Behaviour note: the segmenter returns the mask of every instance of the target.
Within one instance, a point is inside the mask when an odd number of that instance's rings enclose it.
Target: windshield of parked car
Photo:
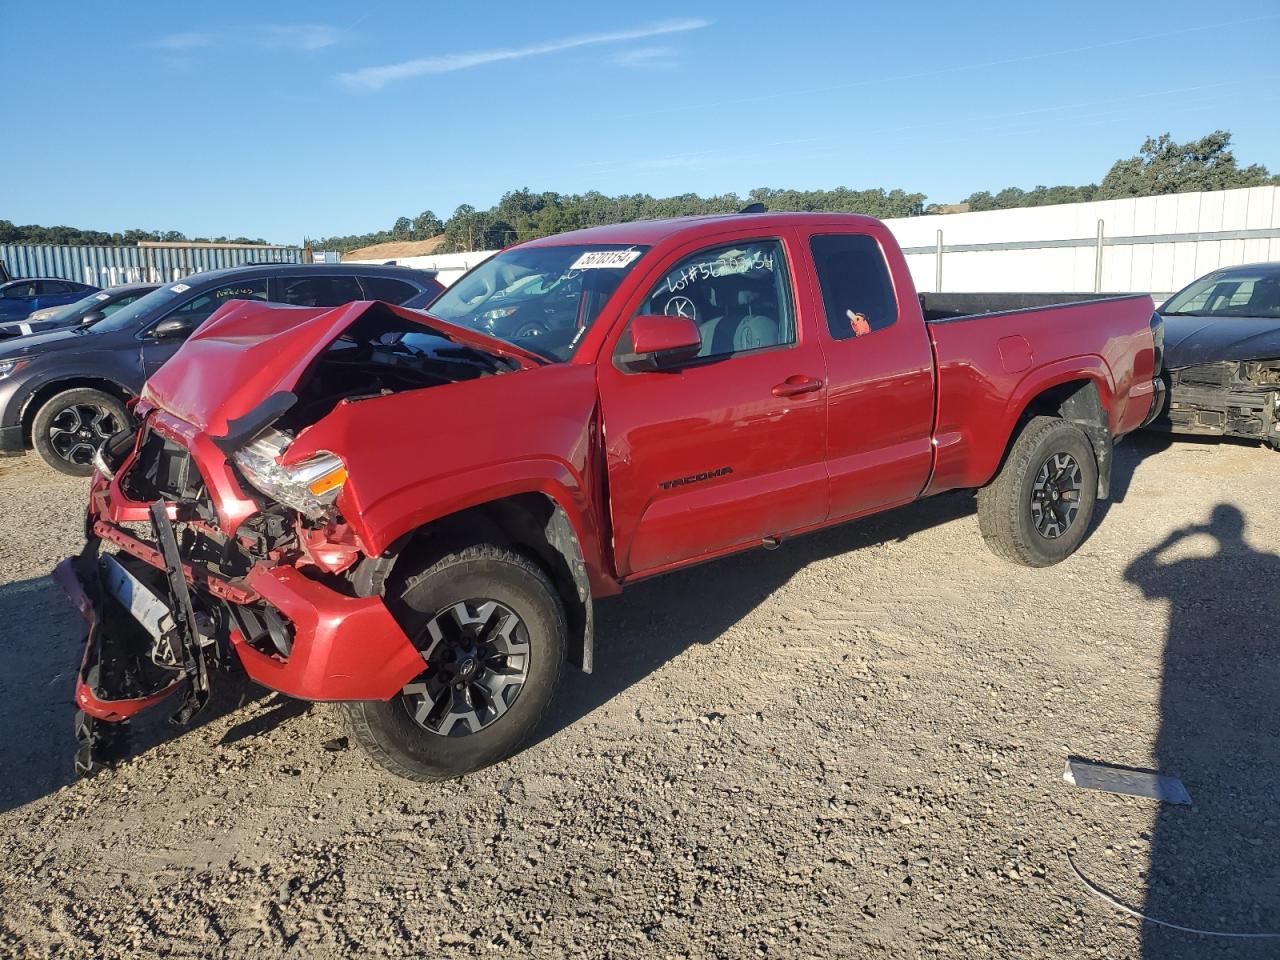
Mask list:
[[[178,282],[163,286],[141,297],[111,314],[91,327],[96,334],[130,329],[151,317],[156,309],[173,303],[191,289],[187,284]]]
[[[1235,271],[1225,274],[1212,274],[1198,280],[1171,298],[1159,311],[1166,316],[1189,315],[1215,317],[1251,317],[1280,319],[1280,270],[1260,270],[1253,271]]]
[[[632,245],[592,244],[517,248],[502,252],[478,266],[449,288],[426,310],[430,315],[457,325],[471,328],[557,361],[567,361],[605,304],[648,247]]]
[[[133,299],[136,299],[136,295],[116,301],[104,306],[104,302],[111,301],[113,295],[107,292],[96,292],[65,306],[49,314],[47,319],[56,322],[69,322],[94,311],[100,311],[106,315],[115,312]]]
[[[59,322],[72,320],[94,309],[98,302],[98,298],[106,299],[108,295],[101,293],[94,293],[82,299],[62,307],[52,312],[45,317],[46,320]]]

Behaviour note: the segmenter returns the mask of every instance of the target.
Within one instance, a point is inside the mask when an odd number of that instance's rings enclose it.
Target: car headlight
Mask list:
[[[336,499],[347,478],[347,472],[343,461],[333,453],[321,451],[297,463],[285,467],[278,461],[292,442],[292,438],[279,431],[269,429],[234,454],[233,458],[246,479],[255,489],[312,519],[322,519]]]
[[[25,366],[28,360],[0,360],[0,379],[3,379]]]

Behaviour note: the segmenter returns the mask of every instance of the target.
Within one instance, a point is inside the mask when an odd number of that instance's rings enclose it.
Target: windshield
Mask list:
[[[97,302],[99,297],[105,298],[107,295],[99,293],[94,293],[82,299],[66,305],[47,315],[45,319],[52,321],[69,321],[93,309]]]
[[[67,305],[50,314],[46,319],[56,322],[70,321],[82,316],[96,309],[102,309],[99,304],[111,299],[111,294],[104,292],[95,292],[82,299]]]
[[[161,287],[121,308],[92,326],[93,332],[104,333],[129,329],[150,318],[155,310],[177,300],[191,288],[186,284],[180,282]]]
[[[580,339],[648,247],[596,244],[516,248],[502,252],[473,269],[447,290],[426,310],[429,314],[456,325],[468,327],[560,362],[570,359]]]
[[[1280,271],[1261,269],[1254,271],[1237,270],[1227,274],[1212,274],[1196,281],[1168,300],[1159,312],[1166,316],[1189,315],[1216,317],[1251,317],[1280,319]]]

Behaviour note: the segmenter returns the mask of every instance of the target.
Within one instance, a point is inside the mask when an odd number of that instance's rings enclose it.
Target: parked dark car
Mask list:
[[[1280,262],[1225,268],[1200,278],[1169,299],[1158,311],[1165,320],[1165,363],[1169,399],[1164,411],[1151,426],[1181,434],[1254,438],[1280,451]]]
[[[11,281],[0,284],[0,321],[25,319],[32,312],[47,307],[73,303],[100,288],[94,286],[57,278],[31,278]]]
[[[92,458],[100,443],[129,424],[126,402],[140,393],[143,384],[218,307],[231,300],[255,300],[314,307],[338,306],[355,300],[379,300],[412,308],[426,306],[444,289],[432,273],[407,268],[366,265],[307,265],[271,264],[202,273],[159,288],[93,324],[0,341],[0,454],[18,454],[33,447],[50,466],[69,475],[88,476],[92,471]]]
[[[90,325],[106,317],[156,289],[158,284],[128,284],[116,286],[90,294],[86,297],[58,308],[37,311],[25,320],[0,323],[0,341],[58,329]]]

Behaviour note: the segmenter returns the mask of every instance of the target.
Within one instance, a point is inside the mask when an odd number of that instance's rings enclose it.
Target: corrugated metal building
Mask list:
[[[204,271],[260,263],[303,263],[303,251],[300,247],[271,245],[142,242],[136,245],[105,246],[81,245],[0,244],[0,259],[13,277],[55,277],[105,287],[123,283],[142,282],[164,283]]]

